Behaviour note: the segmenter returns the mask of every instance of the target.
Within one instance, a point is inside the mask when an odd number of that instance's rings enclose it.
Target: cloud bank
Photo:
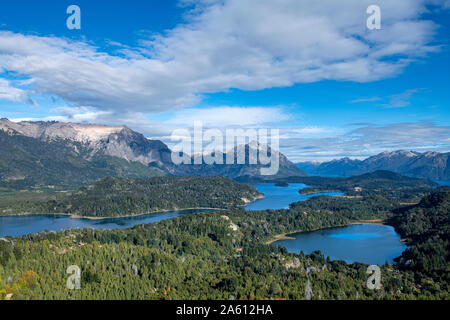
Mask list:
[[[313,160],[326,161],[337,158],[348,157],[362,159],[385,151],[408,150],[413,150],[421,152],[433,150],[439,152],[449,152],[450,142],[450,126],[440,126],[430,122],[421,122],[413,123],[405,122],[396,124],[380,125],[370,124],[358,126],[357,128],[341,134],[317,138],[305,137],[297,137],[294,135],[280,143],[284,151],[289,154],[291,159],[295,161],[309,161]]]
[[[422,13],[426,12],[426,4],[437,1],[415,0],[381,0],[377,3],[382,9],[382,30],[371,31],[366,28],[366,8],[373,2],[368,0],[327,1],[297,0],[205,0],[181,2],[187,7],[186,22],[163,34],[139,40],[137,45],[117,54],[105,52],[89,43],[61,38],[21,34],[4,31],[0,32],[0,70],[11,72],[27,79],[21,83],[21,87],[7,87],[9,94],[3,93],[1,99],[24,100],[28,91],[58,96],[76,107],[87,106],[120,114],[130,112],[160,112],[194,105],[201,100],[203,94],[226,91],[233,88],[244,90],[257,90],[325,80],[339,80],[365,82],[394,76],[414,60],[439,49],[431,43],[437,26],[433,22],[420,19]]]

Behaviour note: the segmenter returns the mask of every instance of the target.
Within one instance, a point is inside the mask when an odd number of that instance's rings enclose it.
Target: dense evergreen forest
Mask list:
[[[426,197],[417,205],[396,210],[388,222],[395,227],[402,237],[407,239],[413,246],[405,251],[399,261],[399,267],[403,270],[413,270],[421,277],[423,274],[430,275],[439,283],[450,284],[450,278],[450,188],[445,188],[440,191]]]
[[[132,179],[108,177],[92,185],[75,190],[62,193],[56,193],[29,201],[13,202],[1,197],[0,198],[5,204],[0,206],[3,215],[12,214],[20,214],[25,212],[40,213],[64,213],[78,216],[101,217],[115,217],[149,213],[157,211],[193,208],[217,208],[221,209],[238,207],[263,196],[253,186],[236,182],[228,178],[220,177],[155,177],[143,179]]]
[[[56,233],[50,232],[0,240],[0,296],[12,299],[433,299],[449,299],[449,252],[448,241],[450,188],[445,188],[425,198],[418,204],[406,206],[376,194],[365,195],[360,198],[315,197],[303,202],[295,203],[287,210],[246,211],[239,209],[190,215],[153,224],[135,226],[131,229],[107,231],[103,230],[67,230]],[[387,219],[408,240],[411,247],[403,255],[398,265],[385,264],[382,268],[382,288],[378,290],[367,289],[367,265],[359,263],[347,264],[342,261],[331,261],[318,252],[309,255],[288,253],[285,249],[265,243],[277,234],[318,229],[326,227],[345,225],[358,219]],[[72,265],[80,266],[82,279],[80,290],[70,290],[66,288],[67,268]]]

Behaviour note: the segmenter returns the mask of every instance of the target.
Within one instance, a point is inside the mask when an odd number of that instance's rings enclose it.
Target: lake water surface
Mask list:
[[[210,209],[197,209],[193,210],[186,210],[166,212],[155,213],[123,218],[112,218],[97,220],[79,218],[75,219],[62,215],[38,215],[12,216],[0,217],[0,236],[19,236],[46,231],[59,231],[63,229],[89,228],[110,230],[111,229],[118,229],[129,228],[139,224],[153,223],[189,214],[214,211]]]
[[[303,184],[293,183],[286,187],[279,187],[272,184],[266,183],[268,184],[254,184],[258,191],[265,194],[265,198],[261,199],[249,204],[244,208],[247,210],[255,210],[278,209],[288,209],[290,203],[301,201],[304,201],[314,196],[325,195],[329,195],[334,196],[343,194],[341,193],[319,193],[307,195],[303,195],[298,192],[301,189],[303,189],[308,186]]]
[[[397,234],[392,226],[368,224],[361,224],[348,226],[294,234],[289,236],[295,237],[295,240],[283,240],[273,243],[285,247],[288,251],[298,253],[302,250],[306,255],[318,249],[323,253],[325,257],[329,256],[333,260],[343,260],[348,263],[359,262],[382,265],[387,261],[390,263],[394,263],[393,259],[401,255],[407,246],[401,242],[399,234]]]

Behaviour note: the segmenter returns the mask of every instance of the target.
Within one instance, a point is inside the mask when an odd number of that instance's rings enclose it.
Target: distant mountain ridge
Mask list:
[[[241,148],[237,146],[225,153],[218,154],[217,157],[222,158],[223,164],[206,164],[204,163],[200,165],[181,165],[174,168],[174,174],[183,176],[187,175],[198,176],[208,176],[219,175],[231,178],[235,178],[247,176],[273,179],[273,176],[267,176],[261,175],[261,168],[268,167],[268,165],[261,164],[259,157],[256,164],[251,165],[249,159],[250,150],[256,155],[260,144],[254,141]],[[277,154],[279,161],[279,170],[275,177],[279,178],[293,176],[307,176],[307,174],[293,163],[287,159],[287,157],[281,153],[267,146],[267,156],[270,157],[273,153]],[[234,153],[234,164],[226,164],[226,158],[228,153]],[[244,151],[245,161],[246,165],[237,164],[239,155]],[[192,162],[194,157],[192,157]]]
[[[25,188],[31,186],[55,185],[67,187],[72,186],[76,187],[94,183],[100,179],[109,176],[132,178],[148,177],[165,175],[182,176],[222,176],[233,178],[243,175],[260,176],[260,169],[264,166],[260,163],[250,165],[247,158],[246,164],[209,165],[205,164],[195,165],[176,165],[172,162],[171,151],[168,146],[161,141],[149,139],[125,126],[109,126],[90,124],[51,122],[33,122],[25,121],[16,123],[6,119],[0,119],[0,136],[2,144],[0,150],[5,155],[0,161],[0,187],[11,188]],[[290,176],[303,176],[308,175],[292,163],[283,155],[279,152],[280,168],[277,177]],[[244,150],[248,150],[253,146],[246,145]],[[269,153],[278,152],[268,148]]]
[[[436,180],[450,180],[450,172],[449,153],[428,152],[422,153],[411,151],[400,150],[392,152],[384,152],[368,158],[364,160],[353,160],[348,158],[344,158],[321,163],[307,162],[298,163],[297,166],[312,175],[337,176],[352,176],[372,172],[378,170],[386,170],[398,173],[406,176]]]

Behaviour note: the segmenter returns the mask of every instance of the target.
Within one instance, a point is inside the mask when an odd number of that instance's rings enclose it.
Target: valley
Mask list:
[[[322,196],[291,204],[290,209],[278,210],[246,211],[239,209],[183,215],[173,219],[117,230],[68,229],[57,232],[42,232],[14,238],[6,237],[0,244],[0,275],[2,279],[19,279],[27,271],[27,280],[21,286],[3,281],[3,291],[16,299],[228,299],[232,296],[238,299],[305,299],[305,286],[309,283],[314,294],[313,299],[416,299],[430,298],[448,299],[448,255],[448,205],[450,190],[446,188],[426,197],[417,205],[404,208],[389,199],[372,195],[360,200]],[[307,254],[290,253],[285,248],[265,243],[277,234],[309,231],[348,225],[355,221],[382,219],[393,225],[403,238],[409,239],[409,247],[395,263],[382,265],[383,289],[374,291],[365,287],[367,265],[357,262],[349,264],[342,261],[330,260],[317,251]],[[81,290],[69,291],[64,287],[65,271],[69,264],[80,265],[83,274]],[[421,212],[422,218],[413,225],[408,221],[414,212]]]
[[[2,119],[3,128],[0,133],[4,148],[11,148],[0,163],[0,297],[11,299],[245,299],[449,299],[448,259],[449,253],[449,189],[425,178],[416,178],[385,170],[380,170],[347,177],[308,176],[280,153],[280,172],[274,176],[260,176],[261,164],[207,165],[174,165],[169,162],[170,149],[161,142],[149,140],[127,128],[53,123],[21,123],[15,126]],[[366,288],[366,270],[369,262],[380,264],[384,284],[380,291]],[[80,290],[67,290],[65,286],[66,270],[71,265],[79,266],[82,276]],[[243,149],[249,152],[250,144]]]

